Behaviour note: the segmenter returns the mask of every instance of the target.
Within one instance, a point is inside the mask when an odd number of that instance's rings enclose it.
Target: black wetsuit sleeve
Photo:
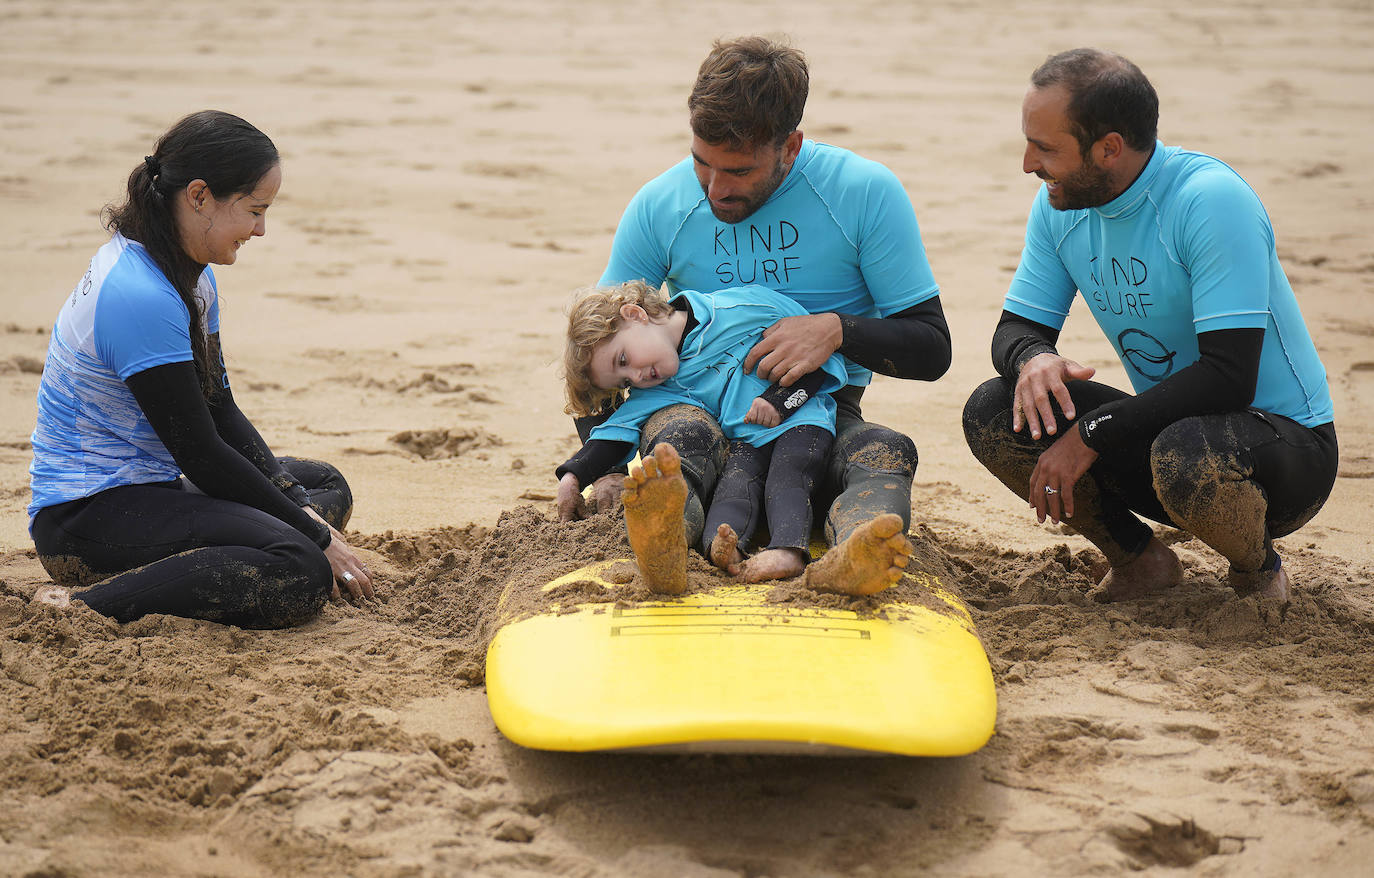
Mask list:
[[[275,517],[300,531],[322,548],[328,546],[331,536],[328,527],[310,516],[275,485],[253,460],[230,444],[218,431],[216,420],[205,400],[194,365],[188,361],[157,366],[130,376],[125,382],[153,429],[187,478],[207,495],[248,505]],[[260,449],[252,454],[270,454],[259,436],[252,430]],[[246,441],[240,424],[236,440]]]
[[[617,464],[628,452],[629,443],[606,440],[589,440],[590,432],[608,419],[622,400],[618,399],[596,414],[574,418],[574,424],[583,447],[574,457],[555,471],[559,480],[567,472],[571,471],[577,474],[581,485],[585,486],[591,483],[586,478],[587,473],[595,473],[592,480],[612,472],[627,473],[627,466]],[[603,449],[588,450],[587,445],[598,443],[614,446],[624,449],[613,454],[610,450]],[[612,459],[602,467],[602,461],[608,457]],[[584,458],[584,454],[593,456]]]
[[[219,436],[232,448],[256,467],[280,491],[298,506],[308,506],[310,501],[305,488],[288,472],[280,464],[257,430],[237,406],[230,389],[226,387],[209,402],[209,410]]]
[[[784,387],[775,382],[759,396],[774,407],[784,421],[793,414],[809,399],[817,394],[825,382],[826,374],[824,370],[818,369],[801,378],[789,387]],[[805,391],[802,395],[798,396],[798,391]]]
[[[564,475],[571,472],[578,478],[579,485],[585,487],[612,470],[633,449],[633,443],[629,442],[601,439],[584,441],[584,445],[575,455],[556,470],[556,477],[561,480]]]
[[[994,332],[991,349],[993,365],[998,374],[1012,382],[1016,381],[1024,364],[1036,355],[1043,353],[1057,353],[1056,344],[1059,333],[1052,328],[1004,310]]]
[[[933,381],[945,374],[952,361],[951,336],[938,295],[912,307],[883,318],[870,318],[838,313],[842,328],[842,341],[839,352],[853,362],[874,372],[898,378]]]
[[[1140,394],[1107,404],[1080,416],[1078,424],[1080,436],[1089,447],[1097,451],[1134,436],[1155,436],[1168,425],[1187,417],[1244,410],[1254,402],[1265,330],[1255,328],[1220,330],[1198,334],[1199,359]]]
[[[585,443],[589,441],[589,437],[592,430],[606,421],[614,411],[614,406],[610,406],[594,415],[574,417],[574,424],[578,434],[579,440]]]

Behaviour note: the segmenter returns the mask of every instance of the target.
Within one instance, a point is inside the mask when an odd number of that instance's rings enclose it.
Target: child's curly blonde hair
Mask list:
[[[611,287],[592,287],[577,291],[570,310],[563,366],[567,403],[565,411],[576,416],[588,416],[602,411],[608,403],[618,398],[621,392],[620,388],[606,389],[595,387],[589,374],[590,364],[595,348],[618,331],[622,324],[621,309],[628,304],[638,305],[655,321],[670,315],[673,310],[664,292],[636,279]]]

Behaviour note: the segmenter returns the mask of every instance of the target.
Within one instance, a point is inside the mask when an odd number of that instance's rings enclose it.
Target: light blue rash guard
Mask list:
[[[1043,185],[1031,209],[1022,256],[1004,303],[1005,310],[1054,329],[1060,330],[1078,291],[1117,352],[1138,395],[1199,358],[1197,334],[1217,330],[1261,327],[1265,333],[1253,406],[1313,427],[1333,421],[1333,407],[1324,369],[1277,255],[1272,225],[1257,195],[1233,169],[1211,156],[1159,144],[1138,179],[1115,200],[1095,208],[1065,211],[1052,209]]]
[[[766,328],[780,318],[805,314],[804,310],[792,300],[766,288],[755,285],[703,293],[684,289],[674,299],[684,298],[698,322],[684,336],[680,349],[679,370],[673,377],[654,387],[631,389],[626,399],[605,422],[591,430],[590,439],[633,443],[625,461],[632,458],[640,440],[640,428],[650,415],[666,406],[683,403],[699,407],[716,418],[727,438],[762,447],[793,427],[804,424],[815,425],[834,434],[836,406],[830,393],[846,384],[845,359],[834,353],[821,367],[828,377],[817,393],[808,399],[777,427],[765,427],[743,421],[753,401],[770,387],[770,382],[743,368],[744,358]]]
[[[643,186],[630,202],[617,228],[609,262],[599,283],[604,287],[639,278],[656,288],[666,283],[670,293],[758,284],[777,291],[799,303],[807,313],[835,312],[863,317],[888,317],[936,296],[939,291],[929,265],[912,205],[901,183],[887,167],[837,147],[806,140],[783,183],[755,213],[734,225],[715,218],[689,157]],[[850,384],[867,385],[871,379],[870,371],[846,360]]]
[[[32,441],[30,521],[41,508],[92,495],[117,486],[164,482],[178,478],[182,472],[149,423],[123,379],[153,367],[192,360],[188,309],[170,282],[141,245],[116,233],[96,254],[55,321],[37,398],[38,417]],[[216,280],[208,266],[199,279],[196,294],[205,307],[205,327],[209,335],[220,331]]]

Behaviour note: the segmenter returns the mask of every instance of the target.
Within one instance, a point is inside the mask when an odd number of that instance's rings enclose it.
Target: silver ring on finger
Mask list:
[[[349,584],[353,582],[355,578],[351,572],[345,571],[342,575],[341,579],[345,584]]]
[[[1058,489],[1051,487],[1047,485],[1044,489],[1046,495],[1054,495],[1059,493]]]

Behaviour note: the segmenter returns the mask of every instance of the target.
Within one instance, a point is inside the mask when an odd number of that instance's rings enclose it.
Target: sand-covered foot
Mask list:
[[[1288,574],[1281,564],[1276,569],[1269,571],[1238,571],[1232,568],[1228,574],[1228,583],[1241,598],[1253,595],[1262,599],[1275,600],[1287,603],[1291,601],[1291,586]]]
[[[740,565],[744,558],[738,547],[738,537],[735,531],[727,524],[723,523],[718,526],[716,534],[711,543],[709,553],[709,559],[713,565],[725,571],[731,575],[738,575],[740,571]]]
[[[805,559],[800,549],[791,548],[773,548],[759,552],[743,562],[739,569],[744,581],[752,583],[791,578],[802,574],[806,568]]]
[[[893,513],[886,513],[860,526],[841,544],[832,548],[806,569],[804,582],[808,588],[858,595],[872,594],[887,588],[897,581],[908,562],[913,547],[903,533],[901,517]]]
[[[1177,555],[1157,539],[1152,537],[1142,554],[1129,563],[1112,567],[1100,583],[1101,588],[1094,593],[1093,597],[1100,602],[1112,602],[1140,598],[1176,587],[1182,580],[1182,567]]]
[[[680,459],[675,449],[666,443],[659,443],[639,466],[634,467],[624,482],[623,500],[626,513],[627,535],[641,573],[650,589],[658,593],[680,594],[686,590],[686,544],[684,515],[687,487],[681,473]]]
[[[54,585],[46,585],[36,589],[31,599],[31,603],[45,604],[59,608],[69,607],[71,603],[71,597],[68,589]]]

